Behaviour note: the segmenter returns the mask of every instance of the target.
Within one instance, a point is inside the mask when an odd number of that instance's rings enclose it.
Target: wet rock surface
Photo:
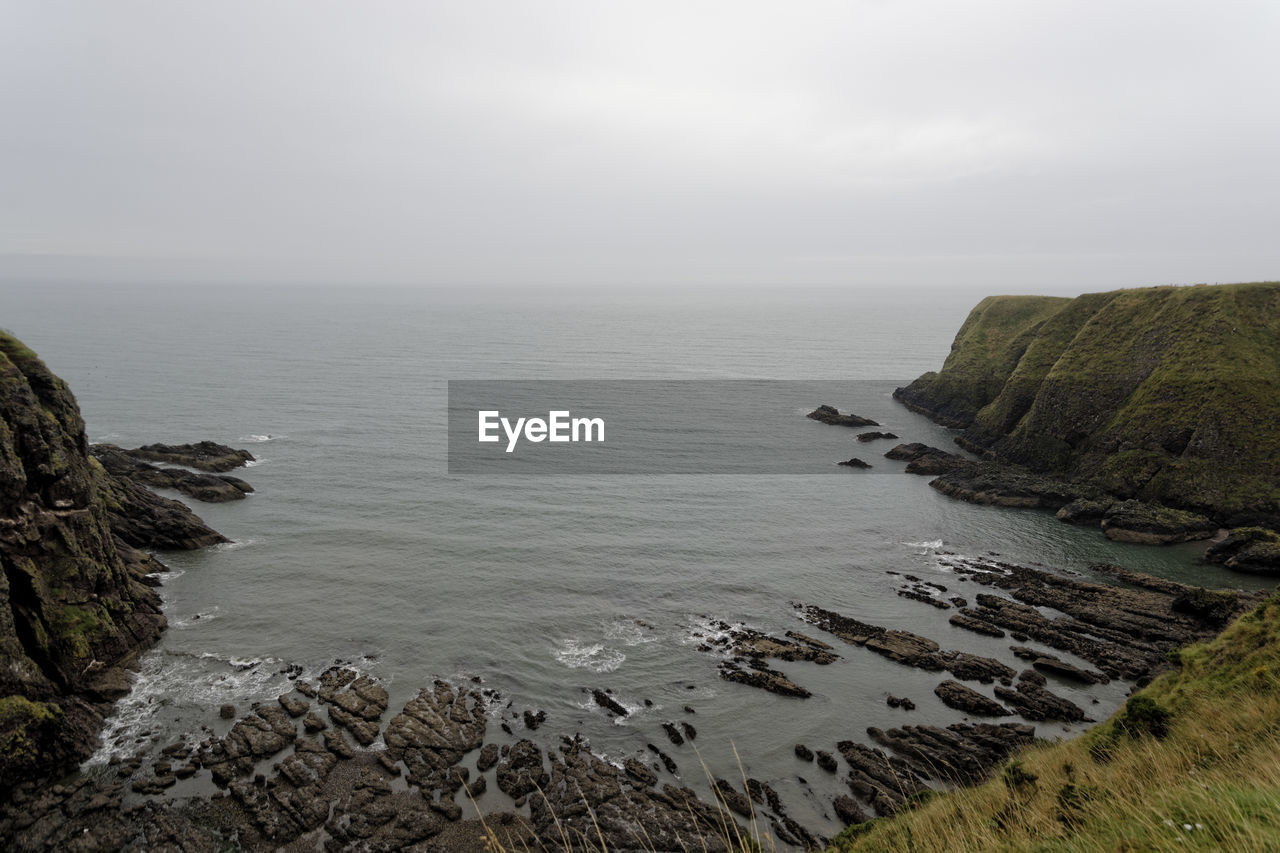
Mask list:
[[[170,488],[203,502],[222,502],[244,499],[247,494],[253,492],[252,486],[244,480],[226,475],[197,473],[181,468],[161,468],[139,459],[118,447],[110,444],[95,444],[90,447],[90,454],[101,463],[106,470],[114,476],[153,488]]]
[[[1136,680],[1153,675],[1168,666],[1167,653],[1178,647],[1213,635],[1224,617],[1240,614],[1256,604],[1259,595],[1233,592],[1209,593],[1198,588],[1102,564],[1092,566],[1094,571],[1112,575],[1128,586],[1105,585],[994,560],[957,561],[953,570],[975,583],[1002,591],[1010,597],[982,592],[975,597],[976,606],[960,611],[970,620],[960,627],[981,624],[988,630],[1003,629],[1084,659],[1109,677]],[[1045,661],[1039,669],[1058,670],[1055,674],[1085,682],[1098,678],[1073,665],[1054,664],[1052,654],[1041,652],[1037,656]],[[1202,598],[1210,603],[1199,612],[1187,602]],[[1061,615],[1044,615],[1045,607]]]
[[[598,688],[592,690],[592,697],[595,703],[613,715],[623,717],[628,715],[627,709],[607,692]]]
[[[1084,711],[1074,703],[1053,693],[1046,689],[1044,676],[1029,670],[1020,674],[1015,688],[997,686],[993,689],[997,697],[1016,713],[1028,720],[1043,721],[1077,722],[1086,719]]]
[[[584,743],[575,741],[548,755],[549,780],[542,793],[529,797],[530,817],[540,841],[561,850],[564,837],[576,848],[598,849],[602,839],[608,849],[647,849],[662,850],[705,849],[712,852],[730,850],[724,839],[726,827],[737,825],[728,809],[702,801],[692,790],[668,784],[657,787],[639,781],[591,753]]]
[[[781,672],[767,667],[757,662],[749,668],[743,668],[737,662],[729,661],[720,664],[719,669],[720,677],[727,681],[754,687],[782,696],[801,698],[807,698],[812,695],[810,691],[794,682]]]
[[[184,466],[219,473],[226,472],[242,466],[255,459],[249,451],[236,449],[210,441],[202,441],[196,443],[179,445],[151,444],[123,452],[136,458]]]
[[[799,607],[804,619],[852,644],[863,646],[894,661],[930,671],[950,671],[959,678],[987,683],[1000,679],[1011,679],[1016,675],[1016,671],[995,659],[960,651],[942,649],[935,641],[911,632],[871,625],[813,605]]]
[[[389,755],[407,766],[407,781],[426,790],[437,790],[445,786],[449,769],[467,753],[480,747],[484,739],[486,724],[483,697],[472,688],[436,681],[432,688],[424,688],[389,722],[384,738]]]
[[[181,502],[156,494],[145,486],[125,478],[115,477],[104,472],[103,493],[107,496],[108,518],[112,533],[122,542],[134,548],[162,550],[194,550],[230,541],[207,525],[191,509]]]
[[[869,426],[880,426],[876,421],[850,413],[842,414],[834,407],[823,404],[805,416],[825,424],[857,428]]]
[[[1008,716],[1012,713],[997,702],[968,687],[953,680],[947,680],[938,685],[934,691],[940,700],[949,707],[970,714],[995,717]]]
[[[966,461],[962,456],[946,450],[916,442],[896,445],[884,454],[885,458],[908,462],[906,473],[933,475],[942,474],[952,470]]]
[[[330,719],[337,725],[348,730],[359,744],[368,747],[376,738],[380,729],[379,720],[387,708],[388,694],[382,686],[368,676],[358,675],[354,670],[333,666],[321,676],[318,691],[318,700],[328,705],[327,711]]]
[[[791,662],[807,662],[825,666],[840,659],[829,644],[795,631],[788,631],[781,638],[744,625],[733,626],[721,620],[710,625],[716,632],[715,636],[704,637],[699,647],[701,651],[718,651],[728,657],[719,664],[719,674],[724,680],[759,688],[778,695],[805,698],[813,694],[785,674],[768,666],[765,662],[769,658]],[[695,637],[704,636],[698,632]]]

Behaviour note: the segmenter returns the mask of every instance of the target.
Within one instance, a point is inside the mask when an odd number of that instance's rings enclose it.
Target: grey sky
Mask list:
[[[1280,279],[1280,3],[1267,2],[962,2],[955,0],[832,2],[533,2],[248,2],[0,0],[0,279],[78,278],[402,281],[432,283],[989,284],[1001,290],[1059,288],[1082,290],[1155,283]]]

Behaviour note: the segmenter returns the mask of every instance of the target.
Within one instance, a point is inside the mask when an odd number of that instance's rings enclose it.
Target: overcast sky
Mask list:
[[[835,2],[532,0],[427,2],[0,0],[0,279],[76,278],[540,284],[990,284],[993,288],[1095,290],[1121,285],[1280,279],[1280,2],[866,0]]]

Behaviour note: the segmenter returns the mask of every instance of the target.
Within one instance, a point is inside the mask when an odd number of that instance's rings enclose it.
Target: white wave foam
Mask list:
[[[628,646],[635,646],[655,642],[660,639],[653,631],[652,627],[635,620],[624,620],[620,619],[608,624],[605,629],[604,635],[607,640],[620,641]]]
[[[211,546],[211,550],[220,551],[234,551],[257,543],[259,540],[255,538],[248,538],[243,540],[236,540],[228,542],[220,543]]]
[[[260,457],[253,460],[246,460],[243,464],[245,468],[251,468],[256,467],[268,461],[267,459]]]
[[[726,639],[730,632],[721,627],[721,621],[703,616],[691,617],[691,623],[687,631],[680,638],[681,645],[698,645],[709,644],[713,649],[722,650],[722,647],[712,641]]]
[[[241,705],[275,696],[292,689],[292,683],[281,669],[281,660],[273,658],[238,659],[206,653],[198,655],[155,651],[143,658],[130,693],[117,702],[110,716],[105,720],[98,750],[85,762],[85,766],[107,763],[114,753],[130,754],[142,746],[139,740],[155,740],[178,710],[188,709],[206,717],[208,710],[225,703]]]
[[[633,716],[646,710],[652,710],[652,708],[647,708],[641,703],[632,703],[624,701],[615,696],[615,700],[626,710],[626,715],[613,718],[614,725],[624,725],[628,723]]]
[[[209,622],[220,617],[219,607],[215,606],[212,610],[205,612],[198,612],[184,619],[171,621],[169,624],[171,628],[182,629]]]
[[[988,558],[980,556],[971,556],[956,554],[938,555],[935,561],[935,566],[939,571],[948,573],[952,572],[957,568],[964,568],[969,570],[998,573],[1002,571],[999,566]]]
[[[258,443],[288,438],[285,435],[271,434],[252,434],[239,437],[238,441],[243,442],[258,442]]]
[[[584,668],[596,673],[605,673],[617,670],[626,659],[626,655],[618,650],[606,647],[603,643],[590,643],[572,638],[557,641],[557,647],[553,652],[557,661],[572,669]]]
[[[920,542],[903,542],[902,544],[908,547],[935,550],[941,548],[944,544],[941,538],[936,540],[932,540]]]

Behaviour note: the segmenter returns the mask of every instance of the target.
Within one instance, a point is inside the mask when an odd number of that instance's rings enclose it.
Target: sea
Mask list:
[[[85,283],[0,287],[0,324],[33,348],[76,394],[91,441],[127,446],[212,440],[251,451],[256,461],[238,472],[256,491],[243,502],[191,505],[232,542],[195,552],[165,552],[161,592],[170,628],[143,658],[132,693],[118,703],[84,772],[102,772],[113,755],[149,754],[170,742],[226,733],[217,708],[229,702],[241,713],[292,688],[289,675],[311,678],[338,662],[380,679],[391,693],[391,714],[433,680],[479,680],[491,691],[489,740],[504,744],[525,736],[553,750],[564,736],[583,735],[606,760],[652,759],[651,743],[676,759],[682,783],[706,792],[708,775],[770,782],[797,821],[828,835],[838,830],[830,799],[845,790],[839,778],[795,758],[795,744],[833,751],[838,740],[868,740],[866,728],[958,721],[931,692],[939,679],[821,634],[798,619],[795,604],[812,604],[1018,664],[1004,642],[949,626],[948,613],[896,595],[904,573],[954,587],[953,556],[1000,558],[1091,578],[1090,564],[1108,562],[1178,580],[1221,586],[1260,586],[1199,561],[1203,545],[1150,547],[1109,542],[1098,531],[1059,523],[1049,512],[976,506],[946,498],[881,455],[894,441],[857,444],[852,431],[807,420],[804,412],[823,403],[873,418],[901,439],[952,448],[952,433],[892,401],[892,388],[941,365],[967,312],[987,293],[970,287],[855,289],[484,289],[306,285],[134,285]],[[730,473],[634,464],[612,473],[468,469],[450,462],[449,384],[477,380],[672,381],[708,397],[663,438],[691,457],[756,421],[796,454],[821,460],[822,470],[764,466]],[[795,629],[831,642],[842,657],[832,664],[770,662],[814,694],[806,699],[782,697],[718,678],[719,654],[702,648],[724,622],[778,634]],[[1100,718],[1119,706],[1127,684],[1052,687]],[[727,418],[715,394],[763,380],[784,392]],[[663,733],[665,721],[694,724],[697,740],[677,748]],[[630,713],[617,719],[591,700],[594,688],[609,691]],[[475,802],[483,812],[512,806],[492,784]],[[212,784],[198,776],[170,790],[174,797],[207,794]],[[1071,737],[1080,726],[1039,725],[1043,737]],[[872,463],[866,472],[835,467],[850,454]],[[536,732],[524,728],[524,709],[548,715]],[[912,698],[917,711],[888,708],[889,694]]]

